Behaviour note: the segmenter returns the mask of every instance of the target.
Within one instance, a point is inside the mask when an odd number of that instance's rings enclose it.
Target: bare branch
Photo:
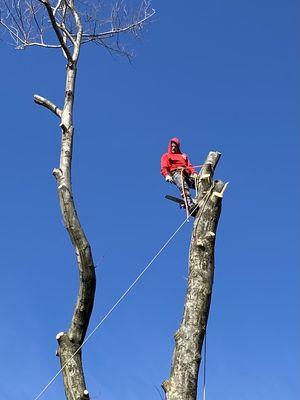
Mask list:
[[[31,0],[30,5],[30,10],[32,14],[34,21],[36,25],[36,26],[41,38],[42,38],[42,29],[38,21],[36,16],[36,12],[34,8],[34,6]]]
[[[67,40],[68,38],[73,46],[74,46],[76,42],[72,34],[66,27],[67,12],[68,6],[65,0],[61,6],[61,22],[59,23],[57,22],[58,27],[61,29],[64,42],[67,46]],[[61,4],[61,0],[58,4],[59,5]]]
[[[8,12],[17,28],[18,28],[19,32],[21,32],[23,36],[24,37],[25,37],[24,32],[20,26],[20,24],[19,24],[17,19],[14,14],[11,10],[9,6],[5,0],[2,2],[4,2],[6,9],[7,7]],[[18,9],[16,9],[16,13],[18,14]]]
[[[62,46],[58,45],[49,44],[41,42],[28,42],[19,36],[19,32],[13,27],[9,27],[3,20],[0,20],[0,25],[4,27],[9,33],[10,35],[14,40],[17,45],[17,49],[25,49],[25,47],[35,46],[53,49],[55,49],[62,48],[60,47]]]
[[[0,24],[9,35],[13,42],[13,45],[18,49],[24,49],[31,46],[37,46],[47,48],[61,49],[61,45],[53,44],[44,41],[44,14],[45,16],[44,7],[42,4],[33,4],[38,0],[13,1],[13,7],[9,6],[6,0],[0,0]]]
[[[74,4],[74,0],[55,0],[52,6],[52,0],[0,0],[0,24],[7,32],[17,49],[35,46],[49,48],[62,49],[64,55],[72,64],[78,60],[80,45],[92,42],[104,47],[112,54],[125,55],[130,61],[133,55],[131,51],[127,50],[124,44],[120,39],[122,35],[131,33],[134,37],[138,37],[140,32],[146,23],[149,23],[156,11],[150,7],[149,0],[143,0],[137,10],[129,10],[122,0],[117,1],[107,17],[103,17],[103,7],[96,2],[82,3]],[[53,38],[52,32],[58,38],[59,44],[52,44]]]
[[[16,0],[13,0],[13,4],[14,8],[16,11],[17,16],[19,23],[20,21],[20,25],[19,29],[21,30],[24,37],[25,39],[26,37],[26,32],[24,24],[23,17],[24,17],[22,11],[20,9],[19,4],[17,4]]]
[[[110,17],[108,19],[104,20],[99,19],[97,15],[97,10],[93,12],[87,12],[85,16],[85,29],[82,38],[82,43],[94,42],[96,44],[103,46],[111,52],[124,55],[130,60],[132,58],[132,54],[126,50],[124,45],[120,42],[119,35],[131,33],[137,38],[139,33],[147,22],[148,24],[155,13],[155,10],[150,7],[150,2],[145,0],[141,4],[137,12],[132,12],[128,11],[126,5],[123,4],[123,1],[118,1],[114,6],[111,11]],[[103,30],[102,27],[109,25],[110,29]]]
[[[144,23],[148,20],[155,14],[155,10],[152,10],[152,13],[142,19],[143,20],[136,21],[124,27],[118,28],[112,28],[111,30],[98,33],[99,34],[83,34],[83,38],[97,39],[99,38],[103,39],[108,38],[110,38],[121,33],[130,32],[128,31],[133,31],[138,28],[139,29],[141,28]]]
[[[71,42],[74,46],[76,42],[75,40],[69,31],[66,29],[65,24],[61,24],[60,26],[58,23],[58,26],[66,36]],[[66,39],[64,39],[65,41],[66,44]]]
[[[83,29],[79,15],[76,10],[74,6],[74,0],[70,0],[70,4],[68,4],[69,7],[74,18],[77,29],[76,42],[75,44],[74,42],[73,61],[75,61],[76,62],[78,58],[79,54],[80,47],[82,38],[83,30]]]
[[[18,31],[13,27],[9,27],[1,18],[0,22],[0,26],[1,25],[9,32],[10,36],[14,38],[14,39],[17,43],[21,42],[22,44],[26,44],[25,43],[23,39],[19,37]]]
[[[43,98],[43,97],[38,95],[34,95],[34,99],[35,103],[43,106],[51,111],[59,117],[61,117],[62,113],[61,109],[60,109],[53,103],[47,99]]]
[[[72,57],[70,52],[69,49],[64,41],[63,37],[60,31],[59,27],[57,23],[50,4],[48,0],[37,0],[39,1],[46,7],[52,26],[60,43],[64,53],[67,59],[71,62],[72,62]]]
[[[55,17],[57,12],[61,6],[62,5],[62,1],[64,0],[58,0],[57,5],[54,7],[53,12],[54,17]]]
[[[115,55],[125,56],[128,60],[130,63],[132,60],[133,56],[132,52],[126,51],[124,47],[114,45],[110,45],[101,40],[93,41],[97,46],[100,46],[105,48],[114,59],[114,55],[117,54]],[[88,42],[83,42],[83,44],[90,43]]]
[[[34,46],[47,48],[54,49],[61,49],[61,47],[60,45],[46,44],[48,43],[38,42],[27,42],[29,43],[24,43],[23,48],[27,47],[31,47]]]

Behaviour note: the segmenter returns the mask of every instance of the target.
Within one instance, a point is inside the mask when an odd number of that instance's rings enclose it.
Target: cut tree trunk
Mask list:
[[[166,395],[166,400],[196,400],[198,376],[201,358],[201,350],[205,335],[211,300],[214,272],[214,250],[217,226],[221,210],[221,202],[226,185],[221,181],[212,181],[214,171],[221,154],[217,152],[210,152],[199,174],[197,181],[197,202],[199,206],[194,222],[190,246],[189,259],[189,270],[188,285],[184,308],[183,318],[180,327],[175,334],[175,345],[170,376],[162,385]]]

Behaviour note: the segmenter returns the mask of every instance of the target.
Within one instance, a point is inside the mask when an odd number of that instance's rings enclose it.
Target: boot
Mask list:
[[[195,216],[199,209],[198,204],[193,202],[192,198],[191,197],[187,197],[188,208],[189,212],[190,215]]]

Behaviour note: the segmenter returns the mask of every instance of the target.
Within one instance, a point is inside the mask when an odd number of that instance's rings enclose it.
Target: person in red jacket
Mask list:
[[[167,182],[173,183],[177,186],[180,191],[183,198],[186,197],[187,204],[189,209],[193,208],[195,204],[192,199],[190,193],[189,188],[195,188],[195,179],[197,176],[196,172],[194,168],[190,162],[187,155],[181,152],[180,147],[180,142],[178,138],[172,138],[169,143],[168,148],[168,152],[163,154],[161,158],[161,172]]]

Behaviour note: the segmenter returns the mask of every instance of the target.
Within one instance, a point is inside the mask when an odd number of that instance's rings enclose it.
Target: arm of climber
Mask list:
[[[186,170],[189,175],[196,174],[196,170],[195,169],[187,157],[186,162]]]
[[[165,177],[170,174],[170,165],[169,160],[167,154],[164,154],[161,158],[161,174]]]

